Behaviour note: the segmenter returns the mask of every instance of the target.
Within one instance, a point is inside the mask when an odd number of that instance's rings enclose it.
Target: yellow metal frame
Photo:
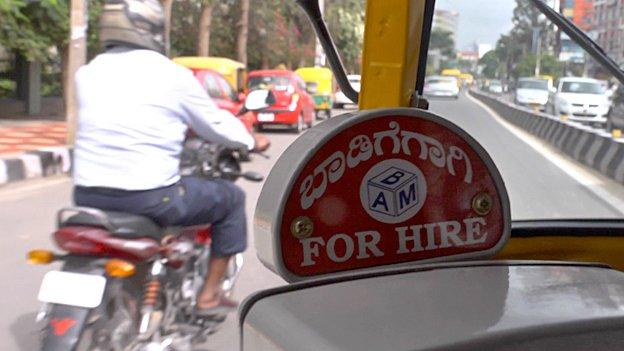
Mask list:
[[[517,238],[511,238],[504,248],[493,258],[499,260],[554,260],[567,261],[594,262],[605,263],[618,270],[624,271],[624,238],[603,236],[596,237],[562,236],[535,236],[537,237]]]
[[[359,109],[367,109],[393,107],[409,107],[415,88],[419,62],[420,46],[425,16],[425,0],[384,0],[382,1],[367,1],[362,68],[362,83],[359,98]]]

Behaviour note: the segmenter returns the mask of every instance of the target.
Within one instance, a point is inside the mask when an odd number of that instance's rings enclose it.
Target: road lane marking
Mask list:
[[[603,187],[606,181],[612,182],[609,180],[603,180],[592,174],[582,166],[576,164],[554,150],[542,140],[505,120],[487,105],[473,97],[469,94],[465,94],[470,100],[482,108],[491,115],[494,119],[518,138],[543,156],[560,169],[595,195],[605,202],[616,212],[624,216],[624,200],[612,195],[608,190]],[[619,185],[614,182],[613,186]]]

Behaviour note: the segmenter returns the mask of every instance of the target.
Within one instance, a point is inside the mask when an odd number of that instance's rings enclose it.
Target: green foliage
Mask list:
[[[535,67],[535,56],[531,54],[534,28],[538,28],[540,33],[542,52],[546,52],[546,49],[554,43],[549,42],[553,37],[548,35],[551,31],[548,20],[529,2],[524,0],[516,0],[516,7],[514,8],[512,20],[513,27],[507,34],[501,35],[496,45],[495,51],[500,63],[498,70],[501,77],[516,78],[523,76],[533,76]],[[561,71],[561,66],[554,57],[547,55],[543,55],[541,73],[558,76]]]
[[[307,18],[294,0],[273,0],[271,1],[253,1],[249,17],[248,58],[248,69],[271,68],[281,64],[291,69],[314,64],[315,35]],[[364,0],[335,0],[326,2],[326,20],[347,70],[351,72],[359,72],[363,34]],[[240,12],[240,0],[218,1],[213,9],[210,38],[210,55],[236,58],[236,45]],[[195,55],[197,51],[197,41],[199,17],[203,0],[174,1],[172,14],[171,51],[172,56]]]
[[[439,50],[442,55],[448,59],[455,58],[455,44],[451,32],[446,31],[439,29],[432,29],[430,37],[429,50]]]
[[[492,50],[483,55],[479,61],[479,65],[483,67],[482,73],[485,77],[490,79],[498,77],[499,65],[500,67],[500,61],[496,51]]]
[[[326,3],[325,16],[329,28],[336,45],[343,60],[345,67],[348,72],[357,73],[360,71],[360,65],[364,32],[364,25],[365,3],[361,0],[336,0]]]
[[[561,76],[563,66],[554,56],[550,55],[542,55],[541,59],[540,74],[553,76],[556,79]],[[520,77],[533,76],[535,72],[536,56],[532,54],[530,54],[523,57],[516,67],[514,74],[516,77]]]
[[[0,79],[0,97],[2,97],[13,96],[15,92],[16,86],[15,82],[13,80],[5,79]]]
[[[1,0],[0,6],[0,44],[9,50],[15,51],[20,53],[30,60],[43,60],[49,56],[49,47],[64,45],[67,41],[67,29],[69,23],[67,1],[59,0],[43,0],[39,1],[15,0]]]

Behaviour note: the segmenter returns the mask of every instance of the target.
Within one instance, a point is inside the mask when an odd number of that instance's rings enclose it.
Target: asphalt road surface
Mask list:
[[[499,120],[470,98],[462,94],[459,100],[432,100],[432,111],[447,117],[473,135],[490,153],[501,172],[510,192],[513,219],[578,218],[622,218],[624,206],[624,187],[598,174],[579,165],[525,133],[507,125]],[[54,228],[55,212],[60,208],[69,205],[71,185],[67,177],[59,177],[8,185],[0,189],[0,221],[3,239],[0,243],[0,261],[2,285],[0,292],[0,304],[3,317],[0,321],[0,351],[37,350],[38,340],[34,320],[38,305],[36,297],[43,274],[52,267],[48,266],[40,267],[26,265],[24,255],[29,249],[39,247],[51,247],[50,234]],[[245,255],[245,264],[234,296],[241,301],[255,291],[283,284],[283,280],[263,267],[256,257],[253,245],[253,236],[250,234],[250,247]],[[269,152],[270,159],[255,157],[253,162],[245,164],[246,169],[267,174],[278,157],[296,136],[288,132],[268,131],[273,144]],[[201,349],[206,350],[236,350],[238,346],[238,334],[236,316],[231,316],[223,326]],[[238,184],[247,192],[247,211],[251,229],[251,218],[262,184],[240,180]]]

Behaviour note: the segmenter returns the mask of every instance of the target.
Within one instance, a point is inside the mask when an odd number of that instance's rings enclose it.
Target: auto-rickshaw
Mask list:
[[[362,91],[358,94],[348,83],[347,77],[316,0],[297,0],[310,18],[342,90],[353,101],[358,101],[360,111],[337,116],[300,137],[281,156],[264,185],[257,204],[254,222],[255,243],[260,261],[291,284],[259,292],[247,298],[239,309],[241,350],[618,350],[624,347],[624,224],[620,221],[549,220],[511,221],[509,198],[502,178],[488,152],[472,137],[449,120],[428,111],[428,103],[422,96],[426,70],[427,46],[436,1],[367,1],[362,69]],[[555,23],[623,83],[624,73],[581,32],[541,0],[530,0],[546,17]]]
[[[316,114],[317,118],[323,117],[330,118],[331,116],[331,110],[333,107],[333,75],[331,69],[324,67],[302,67],[294,71],[305,81],[307,90],[314,98]]]
[[[244,64],[240,62],[227,58],[221,57],[190,57],[177,57],[173,59],[173,61],[194,71],[204,69],[211,69],[222,75],[231,84],[233,88],[241,93],[244,89],[246,77],[246,68]]]
[[[462,73],[459,69],[453,68],[449,68],[447,69],[443,69],[440,74],[444,76],[452,76],[457,78],[457,83],[459,88],[460,87],[461,89],[462,81],[461,77]]]
[[[548,85],[548,88],[552,93],[555,88],[554,87],[554,77],[550,75],[539,75],[535,78],[546,80]]]
[[[472,86],[474,82],[474,78],[472,74],[468,73],[464,73],[460,74],[459,78],[464,85],[468,86]]]

